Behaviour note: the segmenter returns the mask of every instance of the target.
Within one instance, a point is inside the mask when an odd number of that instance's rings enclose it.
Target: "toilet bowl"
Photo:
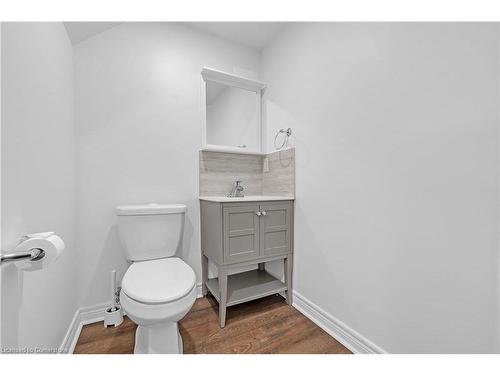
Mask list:
[[[164,353],[179,354],[183,352],[182,340],[178,328],[178,321],[184,317],[193,305],[197,295],[196,277],[192,268],[181,259],[174,256],[180,246],[186,205],[167,205],[150,204],[135,206],[117,206],[119,236],[122,241],[127,259],[132,263],[125,273],[120,294],[121,305],[129,318],[137,324],[134,353]]]
[[[183,318],[193,305],[197,295],[195,274],[191,268],[179,258],[166,258],[162,259],[139,262],[131,265],[123,277],[120,299],[122,306],[131,320],[138,325],[135,344],[134,353],[182,353],[182,340],[178,331],[178,321]]]

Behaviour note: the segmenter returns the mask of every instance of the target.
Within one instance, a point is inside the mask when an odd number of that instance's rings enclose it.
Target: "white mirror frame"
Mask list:
[[[245,78],[210,68],[204,67],[201,72],[201,112],[202,134],[202,150],[225,152],[245,154],[263,154],[263,146],[264,148],[262,125],[262,96],[263,92],[266,87],[266,84],[262,82]],[[214,82],[232,87],[235,87],[250,91],[256,92],[258,94],[257,105],[257,109],[259,113],[258,136],[260,140],[260,150],[249,150],[233,146],[207,144],[206,99],[206,87],[207,81]]]

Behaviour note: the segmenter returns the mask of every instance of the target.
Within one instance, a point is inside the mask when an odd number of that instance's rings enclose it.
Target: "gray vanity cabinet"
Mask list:
[[[261,204],[260,208],[261,216],[261,227],[262,233],[260,237],[260,255],[264,256],[288,253],[290,251],[291,219],[291,204],[286,202],[283,204]]]
[[[293,214],[293,200],[242,202],[220,202],[201,199],[201,238],[203,282],[203,295],[210,291],[219,303],[219,314],[220,326],[224,327],[225,323],[226,307],[245,302],[277,293],[286,293],[287,302],[291,305],[292,293]],[[265,269],[265,262],[283,260],[284,268],[284,282],[267,273]],[[216,266],[218,273],[216,278],[208,279],[208,259]],[[237,267],[251,266],[256,265],[256,269],[250,271],[235,273]]]
[[[223,258],[226,264],[254,259],[259,257],[260,225],[260,217],[255,213],[259,212],[259,205],[252,205],[234,206],[227,206],[223,207],[223,235],[224,241],[223,245],[224,251]]]

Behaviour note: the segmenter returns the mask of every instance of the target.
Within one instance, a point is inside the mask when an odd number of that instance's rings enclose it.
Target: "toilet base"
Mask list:
[[[179,331],[177,322],[168,322],[152,326],[138,326],[136,331],[135,340],[134,354],[183,354],[183,342]]]

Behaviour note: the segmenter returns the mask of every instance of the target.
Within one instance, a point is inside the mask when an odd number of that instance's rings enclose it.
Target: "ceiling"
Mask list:
[[[284,22],[185,22],[185,24],[204,32],[230,41],[238,43],[260,50],[266,47],[277,34],[285,27],[286,23]]]
[[[182,22],[182,24],[214,36],[259,50],[265,48],[276,35],[285,27],[286,23],[282,22]],[[70,39],[73,45],[120,24],[122,22],[64,22],[67,31]]]
[[[78,43],[86,39],[102,32],[116,26],[122,22],[64,22],[64,25],[67,31],[69,37],[73,45]]]

